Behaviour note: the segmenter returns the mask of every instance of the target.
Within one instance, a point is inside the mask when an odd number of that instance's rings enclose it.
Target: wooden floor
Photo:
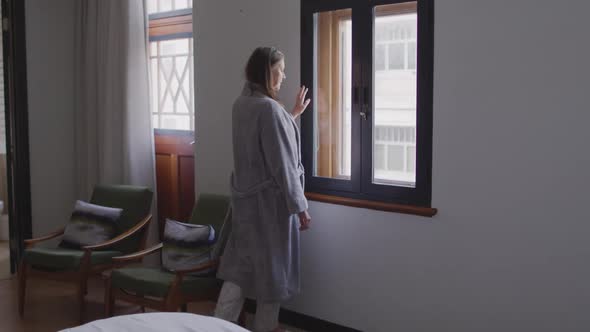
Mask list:
[[[21,319],[18,314],[17,305],[17,283],[15,278],[0,281],[0,311],[3,317],[0,321],[0,331],[33,332],[57,331],[69,327],[77,326],[77,304],[75,298],[75,288],[74,284],[61,283],[52,281],[31,279],[28,283],[24,318]],[[86,317],[87,321],[101,319],[103,310],[103,289],[102,282],[98,279],[92,279],[89,284],[89,292],[87,298],[87,304]],[[116,314],[133,313],[140,312],[137,307],[117,305]]]
[[[0,280],[0,331],[5,332],[37,332],[56,331],[70,327],[77,326],[77,305],[75,299],[75,288],[74,284],[61,283],[53,281],[31,279],[28,283],[24,318],[21,319],[18,314],[17,305],[17,283],[15,278],[7,280]],[[102,319],[103,307],[103,282],[97,278],[90,280],[87,300],[86,321]],[[213,312],[215,304],[211,302],[190,304],[188,310],[194,313],[209,315]],[[139,313],[139,307],[117,303],[115,310],[115,315]],[[284,326],[290,331],[294,332],[302,330]],[[248,326],[250,326],[253,317],[248,315]]]
[[[0,241],[0,280],[6,279],[10,277],[10,259],[9,242],[5,241]]]

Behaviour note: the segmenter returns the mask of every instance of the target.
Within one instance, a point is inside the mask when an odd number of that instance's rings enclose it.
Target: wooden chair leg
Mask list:
[[[90,266],[90,259],[91,251],[85,251],[84,255],[81,261],[79,272],[79,280],[78,284],[77,297],[79,308],[79,322],[81,325],[84,321],[85,307],[85,296],[87,293],[87,285]]]
[[[105,287],[104,312],[105,318],[110,318],[113,314],[114,307],[115,303],[115,300],[113,295],[113,291],[111,283],[111,279],[112,278],[108,277],[105,282]]]
[[[165,311],[170,312],[177,312],[182,309],[182,303],[183,303],[181,299],[177,297],[169,297],[164,300]]]
[[[188,311],[188,307],[187,303],[183,303],[181,306],[181,310],[182,312],[186,312]]]
[[[144,305],[140,305],[140,310],[143,314],[144,313],[146,312],[145,307]],[[145,298],[143,294],[139,293],[135,293],[137,294],[135,295],[143,300]]]
[[[243,306],[240,312],[238,319],[238,325],[244,328],[246,327],[246,313],[244,307],[245,306]]]
[[[178,310],[178,306],[175,305],[170,303],[164,303],[164,312],[177,312]]]
[[[182,300],[178,295],[178,293],[175,286],[173,285],[166,296],[163,298],[165,311],[170,312],[177,312],[180,306],[181,306]]]
[[[29,267],[23,260],[19,266],[18,277],[18,298],[19,314],[22,318],[24,314],[24,310],[26,290],[27,276]]]
[[[81,325],[84,321],[85,307],[85,300],[86,284],[86,280],[82,278],[81,277],[78,284],[77,295],[77,300],[79,307],[79,322]]]

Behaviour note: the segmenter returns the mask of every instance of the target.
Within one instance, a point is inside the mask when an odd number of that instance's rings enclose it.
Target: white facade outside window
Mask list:
[[[416,74],[417,14],[397,15],[375,17],[374,88],[373,130],[374,164],[373,174],[374,182],[388,184],[415,186],[416,154],[416,100],[417,78]],[[341,87],[343,94],[343,134],[341,146],[341,175],[350,176],[351,171],[350,158],[350,150],[351,73],[352,65],[347,55],[351,53],[352,30],[350,19],[341,24],[342,43],[341,56],[342,70],[345,74]]]
[[[373,183],[392,184],[414,187],[416,177],[415,171],[416,157],[416,104],[417,78],[416,74],[417,52],[417,14],[407,14],[380,16],[375,18],[374,65],[373,153],[374,157],[373,170]]]

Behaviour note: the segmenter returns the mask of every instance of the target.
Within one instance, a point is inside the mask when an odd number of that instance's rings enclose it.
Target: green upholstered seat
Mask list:
[[[160,268],[136,267],[128,267],[114,270],[111,275],[111,281],[112,287],[126,290],[134,293],[138,293],[147,296],[159,297],[161,298],[165,297],[175,277],[175,274],[164,270]],[[215,278],[207,277],[203,277],[185,276],[181,285],[181,289],[183,293],[192,294],[204,292],[218,286],[222,283]]]
[[[165,297],[175,277],[174,273],[166,271],[159,267],[154,268],[144,267],[125,267],[113,271],[111,275],[111,284],[113,288],[119,288],[128,291],[145,295],[157,297]],[[230,207],[230,202],[229,197],[220,195],[208,194],[201,194],[194,207],[188,222],[192,224],[212,225],[216,232],[216,243],[211,247],[203,247],[203,251],[212,250],[217,256],[221,252],[227,238],[227,233],[231,230],[229,226],[230,222],[224,223]],[[185,276],[181,288],[183,293],[197,294],[221,285],[221,281],[215,278],[214,272],[209,276],[205,277]]]
[[[26,250],[24,254],[24,259],[35,268],[51,270],[77,270],[79,267],[85,251],[75,249],[35,247]],[[91,265],[107,264],[111,262],[111,258],[123,254],[119,251],[93,251],[91,254]]]

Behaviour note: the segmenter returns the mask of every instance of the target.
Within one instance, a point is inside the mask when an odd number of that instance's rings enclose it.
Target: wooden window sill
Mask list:
[[[437,214],[437,208],[431,208],[408,205],[364,200],[342,197],[328,195],[309,192],[304,193],[308,200],[333,204],[342,205],[360,208],[364,208],[382,211],[392,212],[422,216],[427,217],[432,217]]]

